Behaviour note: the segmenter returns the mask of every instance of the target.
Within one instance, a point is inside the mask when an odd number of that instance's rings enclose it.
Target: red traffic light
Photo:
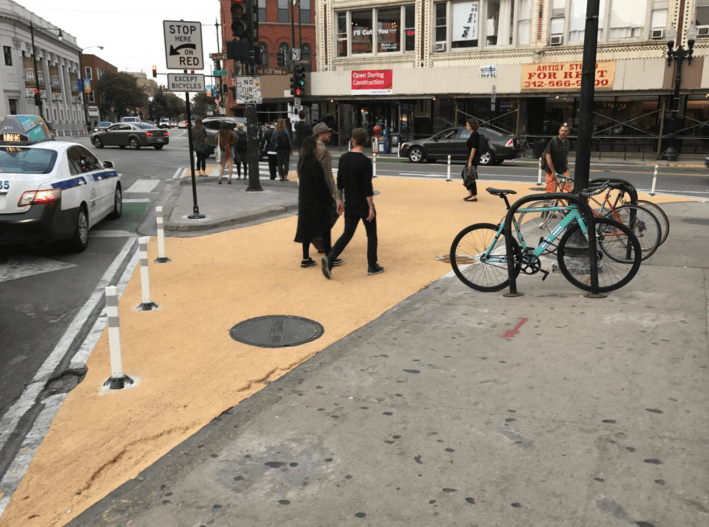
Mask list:
[[[153,78],[156,78],[157,76],[157,70],[156,66],[153,66],[152,69],[152,74]]]

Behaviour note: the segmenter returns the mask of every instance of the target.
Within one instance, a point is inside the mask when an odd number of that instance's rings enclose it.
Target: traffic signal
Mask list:
[[[277,65],[283,67],[284,67],[286,62],[285,57],[286,53],[284,49],[279,49],[278,53],[277,54]]]
[[[296,76],[295,71],[291,76],[290,82],[290,86],[291,90],[290,89],[291,96],[296,96],[297,83],[296,82]]]
[[[37,106],[41,106],[42,105],[40,92],[39,91],[38,89],[35,89],[34,92],[35,105]]]
[[[250,0],[251,8],[250,24],[251,30],[251,40],[253,43],[257,43],[259,39],[259,29],[258,8],[258,4],[257,0]]]
[[[247,24],[248,18],[248,8],[250,7],[246,1],[242,0],[233,0],[230,8],[231,16],[231,28],[233,37],[236,38],[241,39],[248,36],[248,28]]]
[[[154,64],[154,66],[152,66],[152,74],[153,78],[156,78],[157,76],[157,68]]]
[[[305,87],[306,83],[305,76],[305,66],[296,66],[294,70],[295,92],[295,96],[299,97],[304,96],[305,92]]]

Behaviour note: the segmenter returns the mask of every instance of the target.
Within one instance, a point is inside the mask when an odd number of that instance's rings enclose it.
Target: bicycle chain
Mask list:
[[[580,192],[580,196],[586,198],[596,195],[600,194],[610,187],[610,183],[607,181],[596,187],[589,187]]]

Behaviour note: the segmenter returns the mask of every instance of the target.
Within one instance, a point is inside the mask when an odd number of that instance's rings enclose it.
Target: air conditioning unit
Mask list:
[[[665,37],[665,29],[652,29],[651,32],[651,39],[664,39]]]
[[[447,43],[445,42],[436,42],[434,48],[435,52],[445,52],[447,48]]]
[[[697,36],[700,37],[705,37],[709,36],[709,26],[698,26],[696,27],[697,31]]]
[[[550,45],[555,46],[562,45],[563,43],[563,35],[551,35],[550,40]]]

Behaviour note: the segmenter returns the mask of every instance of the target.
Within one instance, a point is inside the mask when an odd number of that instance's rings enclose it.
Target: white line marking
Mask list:
[[[172,177],[172,179],[177,179],[180,177],[180,173],[184,170],[186,169],[182,168],[178,168],[175,173]]]
[[[126,258],[133,245],[136,243],[137,237],[133,236],[125,243],[124,247],[104,274],[90,298],[74,318],[62,337],[16,402],[11,406],[0,421],[0,453],[23,416],[35,403],[37,397],[43,388],[46,381],[66,354],[70,345],[76,334],[99,302],[103,300],[105,289],[113,279],[121,264]]]
[[[123,203],[149,203],[151,200],[148,198],[137,198],[135,199],[125,199],[124,198]]]
[[[124,237],[128,237],[135,236],[134,234],[128,231],[118,230],[91,230],[91,237],[108,238]]]
[[[124,193],[149,193],[153,191],[161,181],[157,180],[147,180],[143,179],[137,181],[129,188]]]

